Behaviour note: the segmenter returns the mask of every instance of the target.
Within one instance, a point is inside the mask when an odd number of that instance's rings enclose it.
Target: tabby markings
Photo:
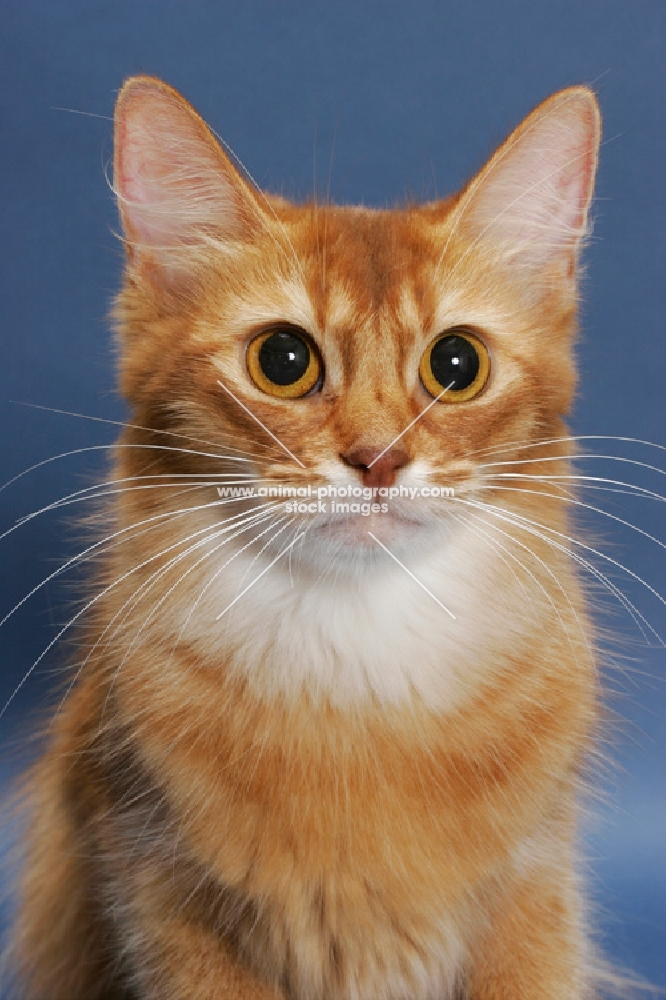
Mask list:
[[[234,400],[243,410],[255,420],[270,437],[274,439],[286,453],[304,469],[307,468],[287,447],[275,434],[266,427],[263,423],[242,401],[238,399],[232,391],[218,379],[217,382]]]
[[[401,433],[396,436],[368,465],[367,468],[369,469],[398,441],[429,411],[431,407],[441,400],[444,395],[454,386],[455,382],[452,381],[448,386],[443,389],[441,393],[432,400],[425,409],[420,412]]]

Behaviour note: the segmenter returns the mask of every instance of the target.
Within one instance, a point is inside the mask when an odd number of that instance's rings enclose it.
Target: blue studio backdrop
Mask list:
[[[0,535],[29,514],[94,481],[105,467],[104,448],[49,461],[52,456],[110,444],[126,412],[114,389],[114,361],[107,309],[119,282],[122,254],[108,178],[114,98],[124,77],[141,71],[159,75],[183,92],[234,150],[260,185],[299,199],[330,188],[331,199],[386,206],[409,197],[429,199],[456,190],[532,107],[558,88],[584,82],[597,88],[604,118],[604,135],[581,318],[580,395],[573,418],[574,433],[609,437],[581,443],[582,450],[623,456],[628,462],[591,461],[586,470],[664,494],[664,476],[643,466],[666,467],[666,259],[666,5],[656,0],[429,0],[310,0],[196,0],[4,0],[0,36],[0,483],[44,462],[0,491]],[[608,600],[599,625],[614,637],[606,671],[612,734],[601,800],[585,836],[604,947],[616,959],[666,988],[666,657],[652,632],[646,642],[623,607]],[[0,705],[0,774],[4,787],[32,751],[28,737],[49,697],[57,664],[48,657],[31,667],[68,617],[73,593],[53,583],[42,588],[1,627]],[[647,535],[666,540],[664,506],[659,500],[599,492],[592,500],[617,518],[592,519],[591,528],[613,561],[603,568],[656,630],[666,634],[664,549]],[[0,619],[77,548],[76,509],[46,511],[0,539]],[[5,822],[0,837],[3,853],[13,831]]]

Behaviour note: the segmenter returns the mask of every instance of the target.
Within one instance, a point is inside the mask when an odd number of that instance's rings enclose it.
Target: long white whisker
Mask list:
[[[251,522],[220,542],[193,563],[168,589],[154,606],[139,628],[135,633],[118,666],[114,672],[107,694],[107,700],[118,676],[142,633],[159,609],[185,579],[224,545],[240,534],[254,526],[260,518],[255,518]],[[158,577],[151,585],[151,589],[173,566],[177,562],[184,558],[201,545],[205,544],[219,536],[220,531],[198,542],[192,547],[174,559],[172,565],[163,567]],[[271,525],[264,531],[253,537],[248,545],[260,538],[267,531],[271,530]],[[241,550],[237,550],[226,565],[239,556]],[[270,516],[270,512],[266,512],[261,516],[266,517]],[[140,599],[146,597],[145,592]]]
[[[583,502],[575,497],[565,497],[523,487],[492,486],[490,484],[479,488],[494,490],[501,492],[506,491],[526,493],[560,500],[564,503],[582,507],[594,513],[605,516],[642,535],[662,548],[666,549],[666,545],[659,539],[630,522],[598,507]],[[563,547],[578,562],[601,582],[625,608],[633,619],[646,641],[649,641],[641,622],[649,629],[658,641],[662,643],[661,638],[648,621],[635,607],[616,585],[611,582],[597,567]],[[564,536],[567,540],[576,544],[583,544],[568,536]],[[543,529],[551,532],[555,530],[545,525],[538,525]],[[631,571],[619,564],[620,568],[631,575]],[[522,516],[511,512],[518,517]]]
[[[490,490],[506,492],[515,492],[560,500],[561,502],[579,507],[604,516],[642,535],[662,548],[666,550],[666,544],[648,532],[628,521],[603,509],[574,498],[570,498],[538,490],[533,490],[522,487],[511,487],[503,485],[495,486],[491,484],[485,484],[476,488],[480,490]]]
[[[130,612],[152,587],[179,562],[203,545],[223,535],[228,536],[224,539],[224,543],[240,535],[259,520],[270,515],[273,504],[264,504],[261,509],[256,509],[250,513],[243,512],[243,516],[236,519],[231,519],[233,523],[224,522],[223,526],[217,525],[208,525],[191,533],[152,556],[149,561],[153,561],[184,545],[188,545],[186,549],[173,555],[167,562],[160,565],[143,581],[109,622],[109,626],[127,606]],[[98,642],[92,647],[91,654],[96,649]],[[141,564],[137,569],[143,568],[145,564]],[[193,539],[198,540],[189,546]],[[99,638],[103,638],[104,632]]]
[[[170,437],[179,438],[212,447],[219,447],[218,443],[195,437],[178,431],[162,429],[85,414],[67,410],[19,400],[11,400],[12,404],[52,413],[120,427],[124,429],[132,429],[146,431],[152,434],[163,435]],[[255,457],[245,450],[226,444],[223,446],[242,455]]]
[[[61,498],[42,508],[19,518],[11,528],[0,536],[0,541],[8,534],[28,523],[35,518],[49,512],[78,503],[101,500],[106,497],[159,489],[168,488],[175,491],[171,494],[172,498],[190,492],[208,487],[247,487],[259,482],[264,482],[263,477],[249,477],[242,479],[233,478],[227,479],[219,477],[213,480],[203,481],[196,483],[160,483],[142,484],[135,486],[126,486],[116,489],[105,489],[104,485],[86,488]],[[251,499],[250,496],[233,498],[236,499]]]
[[[525,450],[563,443],[574,443],[582,441],[612,441],[621,443],[636,444],[656,449],[662,451],[666,451],[666,446],[643,439],[626,436],[606,435],[564,435],[559,437],[535,440],[531,439],[506,442],[506,443],[473,450],[467,453],[470,456],[475,456],[505,451],[512,449]]]
[[[586,631],[574,606],[569,596],[551,567],[531,549],[514,536],[500,528],[496,525],[482,518],[477,513],[476,517],[484,523],[510,540],[530,554],[553,580],[561,593],[574,617],[580,633],[586,646],[590,650]],[[545,594],[554,611],[563,630],[567,637],[570,647],[574,653],[572,638],[559,610],[545,588],[529,570],[525,567],[530,576]],[[486,507],[484,503],[461,500],[457,496],[454,500],[467,506],[471,506],[485,511]]]
[[[215,547],[214,551],[271,514],[270,510],[262,509],[245,516],[243,520],[229,519],[236,522],[223,528],[213,525],[209,525],[165,548],[126,574],[107,588],[108,591],[134,572],[138,571],[150,562],[163,557],[167,553],[199,536],[204,535],[204,537],[184,551],[173,556],[164,564],[160,565],[130,596],[113,616],[88,652],[71,681],[63,700],[64,700],[85,667],[117,619],[126,611],[118,625],[111,634],[105,645],[105,650],[117,633],[133,609],[171,568],[197,548],[227,532],[233,532],[221,543]],[[264,504],[261,508],[271,508],[273,504]],[[244,526],[234,531],[239,525]]]
[[[549,538],[551,534],[562,539],[567,543],[581,548],[599,558],[603,559],[633,578],[657,598],[662,604],[666,605],[666,600],[642,578],[618,561],[573,537],[569,536],[550,527],[534,521],[524,516],[484,502],[467,500],[462,502],[478,506],[500,518],[526,530],[534,532],[544,531],[550,534],[541,536],[544,541],[554,541]],[[618,591],[618,595],[622,602],[629,604],[635,613],[652,633],[662,646],[663,641],[657,632],[625,596]],[[562,550],[566,552],[576,560],[576,554],[565,545]],[[590,571],[594,573],[600,572],[590,565]],[[608,581],[609,587],[615,587],[612,583]]]
[[[647,632],[651,632],[658,643],[662,643],[661,638],[647,619],[617,585],[590,560],[586,558],[566,544],[557,541],[545,533],[548,529],[544,526],[543,530],[529,529],[529,533],[543,540],[552,548],[566,555],[601,584],[618,602],[630,616],[646,643],[652,642]],[[523,530],[528,530],[525,525],[518,525]],[[574,541],[567,536],[567,541]]]
[[[87,490],[79,491],[64,498],[59,499],[19,519],[9,528],[0,534],[0,541],[38,517],[44,514],[72,504],[92,500],[97,500],[106,496],[129,492],[133,488],[125,488],[118,490],[112,490],[100,493],[87,492]],[[208,486],[214,487],[219,486],[229,487],[234,486],[245,487],[255,482],[265,481],[260,477],[229,482],[225,480],[194,484],[189,489],[193,490]],[[252,499],[252,497],[240,496],[220,498],[220,503]],[[180,488],[179,493],[185,492],[185,489]],[[135,489],[147,489],[144,487],[135,487]],[[191,510],[201,509],[192,506]]]
[[[645,462],[620,456],[592,453],[588,454],[578,454],[571,456],[567,456],[567,460],[575,462],[591,459],[616,462],[636,466],[661,475],[666,475],[666,470]],[[530,459],[521,458],[514,460],[506,460],[480,464],[476,468],[484,469],[518,465],[538,464],[549,462],[563,462],[563,456],[545,456],[540,458]]]
[[[656,500],[660,502],[666,502],[666,497],[657,492],[635,484],[610,478],[571,474],[565,475],[544,475],[521,473],[485,473],[484,480],[502,480],[507,479],[515,481],[542,482],[555,488],[562,488],[563,483],[581,484],[582,488]],[[497,489],[503,488],[502,484],[498,484]]]
[[[97,594],[80,609],[47,645],[30,667],[12,693],[0,712],[0,719],[4,715],[8,707],[42,660],[65,633],[79,619],[104,596],[135,572],[159,557],[162,553],[149,557],[140,564],[127,571],[120,577]],[[204,506],[199,509],[217,505],[214,503]]]
[[[250,582],[223,610],[216,618],[218,621],[224,615],[270,570],[296,543],[302,536],[305,532],[302,532],[285,548]]]
[[[465,517],[452,512],[452,516],[457,522],[466,526],[478,537],[484,537],[488,542],[497,552],[500,559],[513,575],[520,587],[526,600],[531,606],[534,612],[535,607],[532,595],[520,577],[516,570],[501,553],[504,552],[508,558],[514,561],[524,572],[529,573],[528,569],[517,557],[514,553],[509,552],[508,548],[500,543],[488,533],[477,525],[471,523],[471,516]],[[468,511],[462,513],[469,515]]]
[[[232,462],[250,462],[251,459],[237,456],[233,456],[216,453],[211,453],[163,445],[115,442],[107,445],[98,445],[88,446],[60,453],[32,465],[0,485],[0,492],[28,474],[53,462],[70,457],[87,453],[123,449],[130,449],[160,451],[165,451]]]
[[[116,531],[93,543],[81,552],[70,558],[29,591],[0,621],[0,627],[37,592],[54,579],[63,574],[71,567],[79,564],[86,560],[91,553],[103,554],[125,541],[135,542],[139,538],[148,532],[158,527],[166,520],[202,510],[214,506],[220,506],[248,498],[225,498],[202,505],[166,511],[130,525]],[[226,519],[224,523],[235,520],[243,515],[243,511]],[[142,527],[141,531],[135,530]]]
[[[213,573],[195,600],[174,642],[168,663],[170,662],[181,639],[182,635],[198,605],[219,576],[229,564],[231,560],[229,560]],[[240,549],[235,554],[232,559],[242,554],[247,548],[256,543],[256,540],[262,536],[260,534],[248,542]],[[276,524],[272,520],[268,530]],[[265,545],[260,551],[264,551]],[[276,523],[280,523],[281,519]],[[269,541],[272,541],[274,537]]]

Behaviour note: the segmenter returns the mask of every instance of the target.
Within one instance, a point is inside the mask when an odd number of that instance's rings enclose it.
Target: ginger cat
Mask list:
[[[25,789],[30,817],[13,958],[26,1000],[587,1000],[602,995],[577,870],[576,842],[581,778],[596,725],[598,694],[592,631],[568,542],[568,513],[551,482],[568,471],[571,448],[564,421],[574,390],[578,259],[587,228],[601,126],[595,97],[582,86],[556,93],[526,119],[461,193],[447,200],[389,210],[291,203],[260,191],[241,175],[200,117],[180,95],[157,79],[137,76],[124,85],[116,107],[114,181],[126,246],[125,280],[114,311],[120,336],[120,385],[133,413],[115,451],[111,526],[97,554],[95,588],[82,620],[86,654]],[[349,485],[368,504],[333,505]],[[312,496],[287,503],[279,491],[285,483]]]

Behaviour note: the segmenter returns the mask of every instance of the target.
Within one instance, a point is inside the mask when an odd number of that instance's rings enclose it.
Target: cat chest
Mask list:
[[[442,861],[437,876],[412,832],[392,836],[384,824],[372,835],[345,821],[345,830],[329,815],[326,835],[326,815],[304,817],[288,829],[283,815],[255,824],[249,810],[232,810],[218,801],[216,830],[193,823],[169,805],[169,795],[154,782],[127,748],[121,766],[116,766],[109,790],[116,802],[112,820],[105,819],[99,842],[105,846],[110,896],[127,897],[127,866],[118,867],[117,858],[133,857],[131,881],[144,879],[157,887],[155,905],[184,914],[189,922],[224,938],[241,960],[266,979],[281,984],[294,1000],[383,997],[398,1000],[414,996],[444,1000],[454,997],[465,953],[462,928],[468,926],[470,917]]]

